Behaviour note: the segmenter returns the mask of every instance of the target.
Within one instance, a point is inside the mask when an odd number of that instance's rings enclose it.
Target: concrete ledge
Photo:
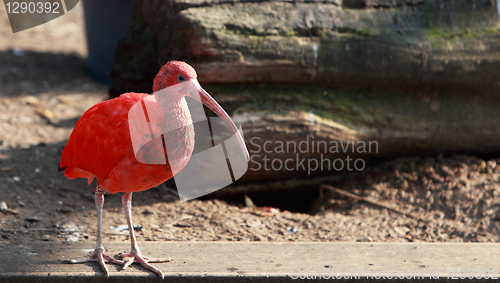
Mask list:
[[[471,281],[467,278],[462,278],[460,272],[471,277],[478,277],[481,269],[483,279],[473,280],[491,282],[493,276],[500,278],[500,244],[466,243],[271,243],[249,242],[144,242],[139,244],[143,253],[152,257],[173,257],[175,262],[154,264],[163,271],[168,282],[290,282],[299,276],[319,279],[331,277],[331,271],[344,271],[344,278],[333,280],[359,282],[370,281],[378,278],[385,281],[392,275],[392,282],[405,281],[428,282],[444,282]],[[148,282],[163,282],[156,275],[135,264],[127,270],[120,272],[120,266],[109,264],[110,278],[105,278],[97,263],[75,264],[62,264],[63,260],[82,257],[93,250],[93,243],[82,243],[70,244],[39,242],[20,245],[1,243],[2,257],[0,261],[0,282],[121,282],[141,282],[147,278]],[[130,249],[128,243],[108,243],[104,245],[111,256]],[[485,270],[490,272],[489,279],[484,279]]]

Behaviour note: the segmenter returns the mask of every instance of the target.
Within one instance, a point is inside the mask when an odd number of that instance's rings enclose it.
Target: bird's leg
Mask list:
[[[125,262],[116,259],[106,254],[104,249],[102,245],[102,212],[104,201],[104,190],[100,188],[99,184],[96,184],[95,191],[95,201],[97,212],[97,235],[96,248],[92,254],[88,257],[81,259],[68,261],[68,263],[83,263],[91,261],[95,261],[99,263],[104,272],[106,276],[109,276],[109,272],[105,264],[104,260],[114,263],[124,265]]]
[[[141,252],[137,244],[132,223],[131,217],[132,197],[132,193],[124,193],[122,200],[122,204],[124,212],[126,216],[130,237],[131,245],[131,253],[121,253],[120,255],[124,260],[128,258],[122,270],[126,269],[129,266],[134,262],[140,263],[143,267],[148,269],[154,272],[160,276],[160,277],[164,278],[163,274],[160,270],[149,264],[150,263],[154,263],[169,262],[174,259],[168,258],[150,258],[142,256]]]

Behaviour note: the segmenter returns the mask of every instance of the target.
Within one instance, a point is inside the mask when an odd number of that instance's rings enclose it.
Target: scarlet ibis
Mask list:
[[[173,171],[169,163],[165,164],[147,164],[139,162],[134,153],[129,130],[128,113],[133,105],[145,98],[149,94],[137,93],[126,93],[116,98],[98,103],[85,112],[78,121],[62,153],[60,167],[69,179],[80,178],[87,178],[89,185],[95,177],[97,181],[94,192],[97,215],[97,238],[95,251],[87,258],[68,261],[72,263],[80,263],[95,261],[99,263],[106,276],[110,276],[104,260],[114,263],[123,265],[123,270],[135,262],[163,277],[162,272],[149,263],[167,262],[172,259],[166,258],[160,258],[156,259],[143,256],[137,244],[131,218],[131,206],[132,193],[146,190],[165,182],[177,173],[177,169]],[[164,122],[175,126],[183,126],[184,130],[172,135],[165,135],[163,142],[173,144],[176,152],[186,160],[190,159],[194,146],[194,129],[185,96],[190,96],[200,101],[222,118],[237,135],[238,141],[247,160],[250,158],[242,137],[234,124],[222,107],[198,84],[195,70],[188,64],[178,61],[170,61],[162,67],[154,80],[153,93],[168,87],[191,80],[197,88],[199,95],[189,92],[178,95],[164,95],[158,98],[163,102],[158,103],[158,110],[168,119]],[[125,261],[116,259],[106,254],[102,244],[102,210],[104,202],[104,194],[107,191],[111,193],[123,192],[122,203],[128,226],[131,244],[131,252],[121,254],[122,259],[129,258]]]

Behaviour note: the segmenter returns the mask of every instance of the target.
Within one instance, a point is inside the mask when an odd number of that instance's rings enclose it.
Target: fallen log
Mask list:
[[[495,94],[499,90],[500,38],[497,3],[489,0],[461,1],[399,0],[251,1],[225,0],[136,1],[127,34],[118,46],[111,76],[114,81],[110,94],[115,95],[128,91],[151,92],[152,79],[160,67],[169,60],[184,60],[196,67],[200,82],[243,127],[246,141],[252,157],[243,181],[265,181],[362,170],[369,160],[411,155],[459,152],[475,154],[500,152],[499,100]]]
[[[241,123],[251,158],[248,171],[242,180],[251,181],[260,181],[322,175],[326,173],[341,173],[361,171],[372,161],[418,155],[430,155],[442,153],[495,154],[500,153],[500,112],[500,97],[482,96],[473,96],[462,93],[435,96],[419,93],[386,92],[339,90],[323,87],[266,86],[262,87],[248,87],[208,86],[207,88],[232,116],[236,124]]]

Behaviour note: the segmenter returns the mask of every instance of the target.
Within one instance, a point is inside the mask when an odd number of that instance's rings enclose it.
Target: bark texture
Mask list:
[[[500,101],[495,94],[499,91],[500,46],[499,19],[496,1],[484,0],[465,1],[413,0],[331,0],[320,1],[298,0],[251,1],[231,0],[138,0],[135,5],[126,37],[119,43],[111,76],[114,82],[111,92],[112,97],[127,91],[150,92],[154,76],[161,66],[169,60],[183,60],[193,65],[198,73],[200,82],[243,127],[253,161],[243,179],[257,181],[325,174],[329,172],[346,171],[348,158],[362,160],[366,162],[379,158],[394,158],[402,155],[431,154],[443,152],[500,153],[500,118],[498,112]],[[330,168],[310,170],[314,163],[325,159],[330,160]],[[280,143],[294,142],[297,147],[302,142],[302,148],[279,150]],[[337,158],[345,162],[341,171],[331,167]],[[372,148],[368,148],[369,142],[377,142],[377,151]],[[289,171],[284,164],[287,159],[294,159],[288,162]],[[338,149],[331,149],[336,141]],[[328,143],[326,151],[322,142]]]

